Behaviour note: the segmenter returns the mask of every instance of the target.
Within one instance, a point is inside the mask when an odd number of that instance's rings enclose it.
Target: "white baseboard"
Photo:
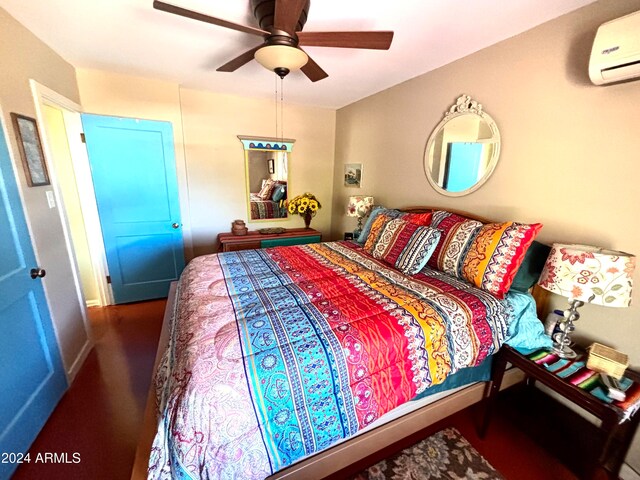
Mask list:
[[[621,480],[640,480],[640,473],[639,473],[628,465],[627,463],[623,463],[620,472],[620,476],[619,476]]]
[[[95,299],[97,300],[86,300],[85,304],[86,304],[87,307],[99,307],[103,305],[101,304],[100,300]]]
[[[91,350],[93,346],[93,342],[89,339],[87,339],[80,352],[66,374],[69,387],[73,382],[79,370],[83,364]]]

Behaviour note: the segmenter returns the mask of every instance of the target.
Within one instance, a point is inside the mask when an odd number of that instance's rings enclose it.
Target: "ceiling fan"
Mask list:
[[[154,0],[153,5],[155,9],[250,34],[263,37],[263,42],[233,59],[215,70],[223,72],[232,72],[254,59],[283,78],[292,70],[300,69],[313,82],[326,78],[328,74],[302,50],[301,46],[313,46],[386,50],[390,48],[394,32],[388,31],[302,32],[306,22],[311,0],[251,0],[251,6],[260,28],[242,25],[187,9],[158,0]]]

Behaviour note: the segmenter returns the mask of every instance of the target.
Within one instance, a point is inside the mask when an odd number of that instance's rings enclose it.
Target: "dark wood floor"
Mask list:
[[[74,452],[79,452],[81,461],[77,464],[24,464],[20,466],[13,478],[17,480],[22,479],[72,480],[79,479],[129,479],[141,425],[162,323],[165,300],[102,308],[90,308],[89,312],[95,345],[73,383],[60,402],[30,450],[32,459],[39,453],[67,453],[70,458]]]
[[[38,452],[79,453],[81,460],[79,464],[22,464],[13,479],[103,479],[116,480],[129,478],[142,421],[163,316],[164,300],[90,310],[95,346],[71,387],[65,395],[30,450],[33,458]],[[538,439],[521,422],[529,416],[527,409],[532,407],[505,393],[501,408],[495,415],[488,434],[484,441],[478,438],[475,427],[479,417],[479,406],[468,408],[434,425],[424,435],[449,426],[457,428],[484,457],[508,479],[526,480],[543,479],[572,480],[578,478],[546,449],[554,443],[547,440],[571,434],[552,427],[547,432],[547,438]]]

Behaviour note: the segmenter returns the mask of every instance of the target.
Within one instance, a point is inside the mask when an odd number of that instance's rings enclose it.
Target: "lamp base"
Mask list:
[[[577,357],[576,353],[569,345],[571,344],[570,335],[575,329],[574,322],[580,318],[580,315],[577,310],[580,307],[584,305],[584,302],[576,299],[569,299],[569,309],[564,311],[564,317],[560,324],[560,332],[553,335],[553,347],[551,351],[556,354],[561,358],[565,358],[572,359]]]
[[[566,359],[573,359],[577,357],[577,353],[571,348],[567,345],[560,345],[554,342],[551,352],[556,354],[558,357]]]

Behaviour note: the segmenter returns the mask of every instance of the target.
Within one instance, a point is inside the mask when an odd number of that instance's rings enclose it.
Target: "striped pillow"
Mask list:
[[[372,223],[365,242],[363,249],[372,255],[373,250],[382,232],[387,224],[397,217],[391,216],[394,214],[389,215],[385,212],[377,215],[375,219]],[[393,211],[387,211],[390,212],[395,212]]]
[[[417,274],[426,264],[438,243],[441,234],[439,230],[419,225],[400,219],[396,219],[388,221],[379,236],[371,252],[373,256],[396,268],[402,272],[409,275]]]
[[[432,227],[442,230],[442,235],[434,252],[428,262],[430,267],[464,280],[490,293],[502,299],[509,289],[529,247],[542,227],[541,224],[525,224],[510,222],[485,224],[450,212],[438,211],[433,214]]]
[[[363,228],[363,234],[366,230],[367,234],[363,242],[365,251],[372,254],[372,249],[386,224],[393,219],[401,219],[415,224],[421,226],[430,226],[432,216],[431,212],[425,213],[407,213],[396,210],[391,210],[381,207],[372,212],[371,216],[375,215],[374,219]]]
[[[464,259],[461,277],[477,287],[487,291],[501,299],[508,292],[528,249],[542,227],[542,224],[526,224],[510,222],[492,223],[483,225],[476,234]]]
[[[462,278],[462,263],[478,230],[482,227],[482,223],[463,216],[444,211],[437,211],[433,213],[431,227],[441,230],[442,234],[435,250],[428,263],[429,267],[443,272],[458,278]]]
[[[263,184],[263,185],[258,195],[262,200],[270,200],[273,193],[274,188],[276,187],[276,183],[275,181],[271,179],[267,179]]]

